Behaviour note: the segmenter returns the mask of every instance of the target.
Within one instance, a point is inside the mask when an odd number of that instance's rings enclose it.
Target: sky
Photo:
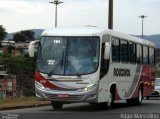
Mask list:
[[[55,18],[55,5],[48,3],[54,0],[0,0],[0,25],[3,25],[5,27],[6,31],[10,33],[22,30],[33,29],[50,29],[54,28]],[[144,35],[160,34],[160,0],[114,0],[114,13],[113,30],[128,34],[140,35],[142,30],[142,19],[137,16],[143,15],[148,16],[144,20]],[[62,0],[63,4],[58,5],[58,27],[82,26],[86,25],[90,25],[103,27],[108,28],[108,4],[109,0]]]

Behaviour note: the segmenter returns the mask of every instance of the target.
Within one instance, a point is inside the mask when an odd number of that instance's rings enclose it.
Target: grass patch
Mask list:
[[[41,101],[37,98],[33,96],[31,97],[22,97],[11,99],[0,99],[0,108],[7,107],[22,106],[32,105],[45,104],[49,103],[49,101]]]

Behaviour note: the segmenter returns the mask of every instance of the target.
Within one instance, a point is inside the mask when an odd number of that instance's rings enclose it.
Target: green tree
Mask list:
[[[25,30],[20,32],[19,32],[15,34],[13,38],[15,42],[22,42],[31,41],[35,39],[35,37],[34,39],[35,33],[33,31],[29,30]]]
[[[26,35],[25,35],[22,33],[16,33],[15,35],[14,33],[13,40],[16,42],[25,42],[27,40]]]
[[[23,33],[26,37],[28,41],[30,41],[34,40],[35,37],[35,33],[31,30],[24,30],[20,32]]]
[[[34,59],[30,59],[28,55],[12,56],[10,55],[12,54],[6,54],[2,56],[2,61],[5,66],[7,66],[8,72],[12,74],[15,74],[17,78],[17,83],[18,91],[21,92],[25,92],[24,96],[26,93],[27,95],[32,94],[28,92],[30,92],[34,93],[34,82],[33,78],[34,68]]]
[[[160,71],[158,70],[156,70],[156,77],[160,77]]]
[[[9,45],[8,48],[8,53],[12,53],[12,50],[16,48],[15,47],[11,45]]]
[[[7,35],[6,30],[1,24],[0,26],[0,41],[4,40],[4,39],[6,36]]]

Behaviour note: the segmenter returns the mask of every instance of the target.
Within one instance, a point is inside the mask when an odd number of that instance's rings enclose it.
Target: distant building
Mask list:
[[[6,69],[4,65],[1,65],[0,68],[0,98],[11,98],[16,96],[16,76],[15,75],[7,74],[7,73]]]
[[[23,53],[27,54],[28,52],[28,47],[29,43],[15,43],[15,41],[11,41],[3,40],[5,41],[1,41],[2,47],[0,49],[0,55],[5,54],[3,53],[8,53],[9,51],[12,53],[12,56],[17,56],[22,54]],[[10,51],[9,49],[9,48],[11,45],[13,49]]]
[[[1,42],[2,46],[10,46],[8,45],[14,46],[15,42],[16,41],[12,41],[4,40],[2,41]]]
[[[16,48],[28,48],[29,43],[15,43],[14,46]]]
[[[8,52],[8,46],[4,46],[0,48],[0,55],[1,55]]]
[[[13,46],[17,49],[15,50],[19,50],[20,54],[22,53],[27,54],[28,52],[28,47],[29,43],[17,43]],[[18,51],[13,51],[12,56],[14,52],[18,53]]]
[[[7,70],[6,66],[2,65],[0,65],[0,74],[7,74]]]
[[[21,54],[20,49],[16,49],[12,50],[12,56],[19,56]]]

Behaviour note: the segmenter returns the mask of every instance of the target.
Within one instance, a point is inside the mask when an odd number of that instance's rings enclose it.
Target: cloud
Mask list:
[[[0,16],[4,16],[1,19],[1,23],[5,26],[7,31],[10,32],[14,32],[18,30],[34,28],[46,27],[46,25],[44,24],[50,16],[49,14],[45,14],[51,9],[51,6],[49,6],[49,3],[44,3],[42,4],[41,2],[21,0],[15,0],[9,1],[11,0],[7,0],[5,1],[0,1]],[[48,23],[50,23],[49,21]]]
[[[17,13],[15,14],[20,13],[30,13],[30,15],[33,11],[34,13],[39,11],[40,10],[41,12],[42,8],[42,4],[37,2],[38,3],[34,2],[31,2],[33,3],[23,0],[15,0],[11,1],[8,0],[4,1],[0,1],[0,6],[2,11],[2,8],[4,12],[6,10],[8,12],[13,13]]]
[[[36,28],[41,28],[46,29],[54,27],[55,7],[54,5],[49,3],[49,2],[54,0],[0,0],[0,12],[1,20],[0,24],[4,25],[7,31],[12,32],[19,30],[25,29]],[[145,33],[148,34],[159,32],[160,28],[156,27],[160,19],[160,14],[158,13],[160,10],[159,5],[160,7],[160,0],[114,0],[114,29],[125,33],[134,34],[140,34],[141,30],[141,20],[137,17],[143,14],[149,16],[145,20]],[[108,0],[60,0],[64,2],[64,3],[58,6],[58,26],[69,26],[90,25],[95,25],[103,27],[107,27],[108,21]]]
[[[2,2],[0,0],[0,4],[1,12],[3,8],[3,12],[0,13],[0,15],[4,16],[8,16],[9,17],[3,18],[5,23],[3,23],[7,26],[12,23],[13,28],[9,28],[8,30],[12,31],[16,30],[14,28],[18,29],[23,28],[22,29],[26,27],[27,28],[42,27],[49,28],[53,28],[54,24],[54,20],[55,6],[49,4],[49,0],[42,1],[38,0],[34,0],[34,2],[31,0],[16,0],[12,1],[6,0],[8,1]],[[82,1],[77,0],[73,1],[74,0],[63,0],[63,4],[58,6],[58,20],[59,26],[63,26],[82,25],[89,25],[87,24],[94,25],[98,25],[100,24],[96,21],[102,21],[104,22],[101,18],[103,15],[100,11],[104,9],[105,5],[102,4],[103,0],[92,2],[92,0],[80,0]],[[6,20],[7,18],[12,19],[11,21]]]
[[[94,25],[103,26],[101,25],[106,23],[103,23],[107,21],[107,13],[108,8],[107,2],[104,2],[104,0],[97,0],[93,2],[92,0],[83,0],[80,2],[75,2],[77,1],[66,3],[66,5],[64,1],[64,5],[59,6],[59,23],[65,25],[63,26],[76,25]],[[64,20],[63,18],[65,18],[65,22]],[[98,23],[102,22],[101,23],[101,24]]]

